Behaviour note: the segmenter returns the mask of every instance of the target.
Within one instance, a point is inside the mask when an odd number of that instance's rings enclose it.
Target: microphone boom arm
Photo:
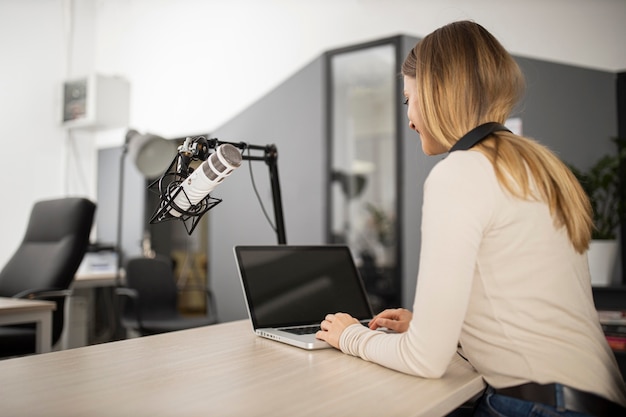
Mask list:
[[[216,139],[209,139],[209,147],[215,147],[224,144],[230,144],[244,150],[255,150],[264,152],[264,156],[255,156],[242,154],[242,159],[252,161],[264,161],[268,166],[271,187],[277,238],[279,244],[286,244],[286,234],[285,230],[281,191],[277,164],[278,154],[277,148],[275,144],[269,144],[264,146],[256,145],[251,145],[244,142],[235,143],[231,142],[220,141]],[[214,145],[211,144],[214,140]]]
[[[242,150],[242,159],[250,161],[264,161],[268,166],[272,194],[277,240],[279,244],[286,244],[286,236],[277,161],[278,157],[277,147],[272,143],[264,146],[248,144],[244,142],[232,142],[220,141],[214,138],[206,140],[203,136],[195,137],[195,142],[198,142],[200,151],[192,156],[187,152],[176,155],[165,173],[159,178],[149,185],[150,190],[157,188],[161,198],[159,206],[151,217],[150,224],[176,219],[181,219],[184,223],[189,236],[193,232],[201,217],[209,210],[222,201],[209,195],[196,204],[191,204],[188,210],[181,210],[173,201],[178,194],[186,192],[179,186],[189,174],[180,172],[181,165],[187,171],[190,159],[207,159],[209,155],[202,150],[203,146],[214,149],[223,144],[230,144]],[[243,150],[263,151],[263,156],[255,156],[247,154]],[[179,218],[170,214],[172,209],[182,214]],[[190,138],[187,138],[183,146],[187,150]]]

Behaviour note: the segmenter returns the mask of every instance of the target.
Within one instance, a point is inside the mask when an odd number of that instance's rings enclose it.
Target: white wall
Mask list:
[[[81,30],[82,35],[75,40],[73,48],[80,54],[70,61],[68,53],[71,36],[69,29],[71,22],[62,1],[30,0],[24,1],[0,0],[0,156],[2,160],[2,195],[0,207],[0,265],[3,265],[16,248],[24,234],[29,213],[34,201],[69,194],[91,196],[93,177],[92,172],[94,143],[89,137],[81,141],[73,141],[59,125],[61,118],[61,81],[73,75],[74,70],[85,71],[92,61],[93,37],[89,30],[82,30],[93,22],[90,2],[86,2],[75,17],[76,26]],[[83,154],[84,158],[76,159],[74,154]]]
[[[626,70],[626,50],[619,42],[626,37],[626,2],[622,0],[521,0],[515,1],[479,0],[261,0],[0,0],[0,153],[4,162],[3,203],[0,207],[0,266],[12,253],[23,235],[30,207],[37,199],[65,195],[84,195],[95,198],[95,149],[122,144],[125,128],[94,132],[77,131],[70,135],[60,126],[60,86],[63,80],[96,71],[106,75],[122,75],[130,81],[132,86],[130,126],[172,138],[214,130],[323,52],[330,49],[402,33],[419,37],[452,20],[472,19],[486,26],[514,54],[612,71]]]

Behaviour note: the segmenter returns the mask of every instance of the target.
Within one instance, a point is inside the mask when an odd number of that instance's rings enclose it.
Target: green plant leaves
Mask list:
[[[620,165],[626,162],[626,149],[621,149],[617,153],[605,156],[598,160],[587,172],[583,172],[570,165],[568,165],[580,183],[590,200],[593,212],[594,228],[592,239],[615,239],[615,233],[618,226],[626,217],[626,200],[621,187],[620,174],[621,170]],[[614,142],[621,142],[618,138]]]

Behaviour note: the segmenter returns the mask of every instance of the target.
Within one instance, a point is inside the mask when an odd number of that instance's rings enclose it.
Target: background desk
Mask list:
[[[16,359],[0,361],[0,404],[2,415],[15,417],[39,415],[52,416],[247,416],[443,416],[483,389],[482,378],[463,360],[456,356],[443,379],[431,380],[408,376],[344,354],[333,349],[311,352],[255,336],[247,320],[146,337],[114,342]]]
[[[71,286],[72,293],[66,304],[66,320],[61,338],[60,349],[66,349],[86,346],[99,341],[96,332],[96,290],[100,289],[107,292],[106,296],[100,298],[105,304],[104,309],[109,315],[106,320],[110,324],[115,319],[113,293],[117,277],[115,271],[106,271],[104,272],[80,272],[76,274]],[[111,340],[110,335],[103,339]]]
[[[52,301],[21,299],[0,297],[0,325],[32,323],[36,323],[36,347],[35,352],[40,353],[49,352],[51,349],[52,327],[52,311],[56,309],[56,303]]]

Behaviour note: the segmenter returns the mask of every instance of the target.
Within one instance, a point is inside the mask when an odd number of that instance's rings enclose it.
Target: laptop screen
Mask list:
[[[277,245],[275,246],[236,246],[234,250],[251,319],[255,328],[297,326],[321,322],[327,313],[345,312],[360,320],[371,319],[373,315],[361,280],[348,247],[335,245],[325,246],[299,246]]]

